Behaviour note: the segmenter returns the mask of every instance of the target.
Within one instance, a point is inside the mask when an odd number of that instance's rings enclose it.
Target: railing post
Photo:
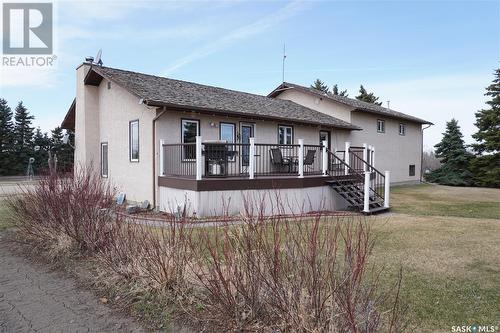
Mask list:
[[[345,146],[344,161],[346,165],[345,166],[345,175],[347,175],[349,174],[350,156],[349,152],[350,148],[350,142],[345,142]]]
[[[384,200],[384,207],[389,208],[390,206],[390,171],[385,171],[385,181]]]
[[[202,137],[200,136],[196,136],[196,180],[202,180],[203,163],[202,152]]]
[[[370,162],[373,168],[375,168],[375,148],[373,145],[371,151],[372,154]]]
[[[328,176],[328,141],[326,140],[325,139],[322,143],[323,147],[322,154],[322,172],[323,176]]]
[[[165,144],[165,140],[161,139],[163,140],[160,140],[159,149],[159,175],[161,176],[165,176],[165,163],[164,165],[165,154],[163,145]]]
[[[299,146],[298,159],[298,176],[299,178],[303,178],[304,176],[304,139],[298,139]]]
[[[363,160],[369,163],[368,158],[368,151],[369,149],[367,144],[365,143],[363,143]],[[364,167],[363,166],[363,171],[371,171],[368,169],[368,165],[365,163],[363,163]]]
[[[249,138],[250,147],[249,148],[249,164],[248,168],[249,174],[249,179],[254,179],[255,171],[255,139],[256,138],[253,137]]]
[[[369,210],[370,198],[370,172],[365,172],[364,175],[365,176],[364,183],[364,205],[363,212],[368,213],[369,213],[370,209]]]

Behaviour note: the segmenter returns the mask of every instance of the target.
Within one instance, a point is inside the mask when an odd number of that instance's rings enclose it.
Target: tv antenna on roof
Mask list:
[[[283,51],[282,68],[282,81],[284,84],[285,80],[285,63],[286,55],[285,44],[283,44]]]
[[[97,53],[96,58],[95,57],[94,63],[99,66],[102,66],[103,64],[101,57],[102,55],[102,49],[99,49]]]

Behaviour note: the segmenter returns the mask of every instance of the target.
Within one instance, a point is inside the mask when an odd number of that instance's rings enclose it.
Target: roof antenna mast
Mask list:
[[[284,84],[285,80],[285,63],[286,55],[285,44],[283,44],[283,51],[282,68],[282,81]]]
[[[390,109],[390,100],[387,100],[387,109]]]

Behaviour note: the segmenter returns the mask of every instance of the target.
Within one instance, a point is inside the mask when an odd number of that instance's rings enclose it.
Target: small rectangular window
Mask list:
[[[182,119],[181,124],[181,139],[183,144],[188,144],[196,143],[196,136],[198,136],[200,132],[199,125],[199,120]],[[196,157],[196,149],[194,145],[187,145],[183,147],[183,160],[194,160]]]
[[[290,145],[293,144],[293,127],[291,126],[279,125],[278,128],[278,144]]]
[[[105,178],[109,177],[108,176],[108,143],[101,143],[101,176]]]
[[[415,165],[409,165],[409,176],[415,176]]]
[[[399,135],[400,135],[404,136],[406,133],[406,125],[402,123],[400,123],[399,126]]]
[[[129,121],[129,153],[130,161],[133,162],[138,162],[139,160],[139,120]]]
[[[378,119],[377,122],[377,132],[380,133],[385,133],[385,121],[383,120]]]

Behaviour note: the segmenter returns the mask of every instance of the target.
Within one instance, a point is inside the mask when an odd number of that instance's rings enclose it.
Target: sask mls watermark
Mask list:
[[[2,66],[13,66],[38,67],[52,66],[56,57],[53,53],[53,4],[49,2],[41,2],[39,3],[3,3],[2,10],[3,26],[2,24],[3,46],[3,51]]]

